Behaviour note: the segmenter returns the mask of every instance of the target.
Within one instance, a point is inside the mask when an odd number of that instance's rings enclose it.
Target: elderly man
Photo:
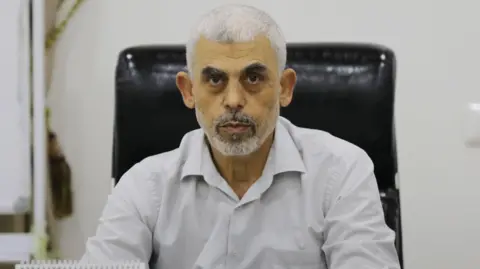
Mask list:
[[[286,68],[286,43],[279,27],[266,13],[252,7],[240,5],[227,5],[215,9],[205,15],[195,27],[187,45],[188,72],[177,73],[176,82],[186,106],[195,111],[201,129],[186,133],[178,149],[147,158],[136,165],[123,176],[111,195],[105,208],[96,235],[88,240],[84,261],[109,261],[138,260],[150,263],[151,268],[168,269],[260,268],[333,269],[398,269],[399,265],[394,245],[395,234],[386,226],[371,160],[362,149],[322,131],[299,128],[279,116],[280,107],[290,105],[296,80],[296,72]]]

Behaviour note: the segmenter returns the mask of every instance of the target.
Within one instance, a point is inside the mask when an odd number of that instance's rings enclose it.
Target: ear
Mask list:
[[[183,98],[184,103],[188,108],[192,109],[195,107],[195,103],[193,94],[192,89],[193,89],[193,85],[188,74],[185,72],[178,72],[176,76],[176,85],[180,92]]]
[[[293,91],[296,83],[297,78],[296,77],[296,72],[292,69],[288,68],[283,71],[280,81],[281,86],[280,99],[280,104],[283,108],[287,106],[291,103],[293,95]]]

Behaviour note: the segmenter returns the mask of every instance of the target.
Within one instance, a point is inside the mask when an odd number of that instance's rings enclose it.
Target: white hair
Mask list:
[[[272,47],[276,53],[279,72],[282,72],[285,67],[287,54],[286,49],[286,42],[281,30],[275,21],[265,12],[251,6],[236,4],[229,4],[215,8],[201,17],[199,21],[192,30],[190,37],[186,46],[186,55],[188,72],[192,75],[193,67],[194,51],[197,41],[202,37],[212,41],[223,43],[236,43],[253,41],[257,36],[262,35],[269,39]]]

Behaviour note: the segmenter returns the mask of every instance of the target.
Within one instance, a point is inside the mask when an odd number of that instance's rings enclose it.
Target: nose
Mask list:
[[[225,92],[224,103],[225,108],[229,110],[242,110],[245,105],[246,100],[245,99],[244,90],[243,90],[241,85],[238,85],[241,83],[236,83],[238,84],[231,85],[227,88]]]

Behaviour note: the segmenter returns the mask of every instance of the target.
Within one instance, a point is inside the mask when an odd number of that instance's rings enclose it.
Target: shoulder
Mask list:
[[[314,192],[313,197],[322,196],[324,202],[322,207],[325,213],[328,211],[334,197],[342,190],[352,189],[357,185],[367,182],[375,182],[373,163],[367,153],[359,147],[349,142],[324,131],[298,127],[288,122],[286,125],[306,167],[305,184],[310,191]]]
[[[133,196],[137,194],[144,197],[131,198],[147,200],[153,205],[160,206],[161,198],[163,190],[171,183],[178,182],[184,164],[188,156],[191,155],[193,148],[197,147],[203,136],[202,130],[195,130],[188,133],[183,137],[179,147],[173,150],[155,155],[147,157],[133,166],[120,178],[119,182],[115,188],[114,192],[122,192],[124,196]]]
[[[369,162],[370,159],[365,151],[359,147],[343,139],[337,137],[325,131],[299,127],[282,118],[282,123],[286,128],[300,153],[308,170],[309,166],[318,166],[319,164],[332,168],[332,166],[345,169],[359,162]]]
[[[327,132],[320,130],[304,128],[296,126],[287,120],[282,118],[282,123],[288,131],[294,143],[302,158],[307,173],[305,177],[307,184],[317,191],[323,192],[339,188],[344,185],[349,175],[357,175],[354,177],[359,177],[369,174],[373,174],[373,163],[367,153],[359,147],[343,139],[337,137]]]
[[[161,153],[147,157],[132,167],[125,175],[129,173],[134,173],[140,174],[143,179],[146,180],[153,181],[158,184],[167,179],[179,174],[189,156],[193,155],[193,151],[201,145],[203,137],[203,133],[199,128],[184,135],[178,148],[170,151]]]

